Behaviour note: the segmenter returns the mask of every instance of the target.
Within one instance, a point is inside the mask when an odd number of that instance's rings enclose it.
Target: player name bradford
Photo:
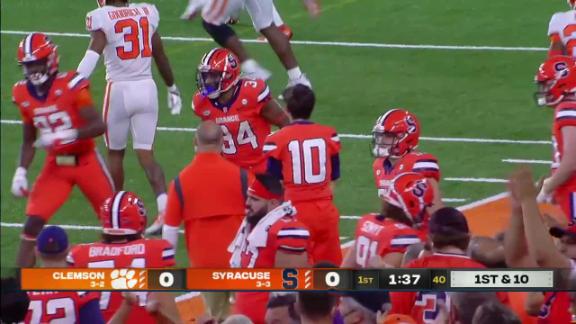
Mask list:
[[[270,272],[266,271],[214,271],[212,274],[212,279],[215,280],[270,280]]]
[[[55,271],[52,275],[54,280],[103,280],[107,277],[104,272],[84,271],[68,271],[64,272],[60,271]]]

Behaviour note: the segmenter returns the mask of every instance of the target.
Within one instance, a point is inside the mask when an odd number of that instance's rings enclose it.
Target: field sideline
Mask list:
[[[418,116],[423,126],[420,149],[435,154],[439,159],[443,174],[441,189],[446,203],[455,206],[472,203],[502,192],[508,173],[520,163],[531,163],[537,175],[546,175],[551,156],[550,133],[551,111],[536,108],[532,100],[534,71],[545,55],[547,43],[545,32],[548,20],[553,12],[564,9],[565,3],[553,4],[536,0],[467,3],[448,0],[426,0],[416,3],[395,0],[377,3],[366,0],[334,0],[318,20],[308,19],[297,1],[276,1],[280,11],[295,32],[294,49],[304,71],[311,77],[318,99],[313,120],[336,127],[342,138],[342,178],[336,186],[335,198],[342,215],[341,236],[350,238],[357,216],[379,209],[371,172],[372,159],[368,146],[372,124],[380,114],[392,107],[406,107]],[[23,76],[14,59],[15,47],[26,32],[36,30],[47,31],[59,46],[61,70],[74,69],[84,54],[88,41],[84,25],[84,14],[94,8],[94,3],[54,0],[40,4],[29,1],[5,1],[0,3],[1,45],[4,50],[1,60],[1,174],[0,219],[2,268],[13,267],[18,244],[19,224],[23,223],[25,201],[12,198],[9,190],[21,140],[19,114],[10,102],[10,86]],[[195,90],[195,71],[198,58],[214,45],[197,21],[190,23],[177,19],[184,4],[166,0],[149,0],[157,5],[162,17],[160,28],[184,101],[182,116],[171,116],[165,106],[165,90],[155,70],[155,78],[159,87],[160,115],[155,151],[169,181],[193,158],[192,139],[198,120],[190,113],[189,102]],[[285,87],[286,75],[267,44],[259,41],[244,14],[240,24],[233,27],[247,44],[248,51],[274,73],[268,84],[276,95]],[[76,189],[67,202],[49,223],[97,229],[96,218]],[[126,159],[126,189],[139,192],[154,218],[155,200],[132,152],[128,151]],[[91,79],[93,96],[99,108],[102,102],[104,86],[104,69],[100,63]],[[93,241],[98,238],[96,230],[83,231],[70,229],[70,240],[75,243]],[[31,185],[40,168],[44,153],[39,151],[27,177]],[[185,265],[184,247],[178,247],[177,261],[180,266]],[[502,19],[502,13],[514,12],[517,19]],[[102,141],[98,140],[100,151],[104,153]]]

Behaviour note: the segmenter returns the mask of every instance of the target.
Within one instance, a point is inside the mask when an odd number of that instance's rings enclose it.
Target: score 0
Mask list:
[[[327,289],[342,290],[349,289],[351,285],[351,277],[349,272],[344,270],[314,270],[314,288],[322,290]]]
[[[148,289],[155,290],[182,290],[186,289],[185,274],[185,270],[148,270]]]

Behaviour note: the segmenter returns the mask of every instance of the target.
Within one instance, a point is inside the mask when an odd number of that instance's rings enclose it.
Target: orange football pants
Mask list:
[[[310,231],[312,246],[311,258],[313,263],[324,262],[328,262],[332,263],[336,266],[340,266],[342,262],[342,253],[340,245],[339,228],[339,221],[340,215],[338,210],[331,200],[320,200],[316,201],[306,201],[292,202],[297,211],[297,219],[306,225]]]
[[[26,215],[39,217],[46,221],[48,221],[64,203],[75,185],[77,185],[91,204],[94,211],[97,214],[103,202],[113,194],[114,189],[112,180],[108,172],[105,163],[96,150],[77,155],[77,164],[70,166],[61,166],[56,164],[56,156],[51,154],[47,155],[44,165],[32,188],[28,201],[26,209]]]

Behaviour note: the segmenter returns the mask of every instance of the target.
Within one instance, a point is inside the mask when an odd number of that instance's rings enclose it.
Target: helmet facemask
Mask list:
[[[48,59],[42,59],[34,61],[22,63],[23,72],[27,80],[35,86],[39,86],[45,83],[49,80],[50,76],[48,64]]]
[[[231,79],[230,73],[224,71],[220,71],[210,70],[209,67],[201,65],[198,69],[197,78],[197,86],[201,94],[211,99],[217,99],[222,93],[227,91],[236,83],[232,83],[227,87],[223,89],[223,81]]]
[[[403,133],[397,133],[374,131],[373,133],[371,145],[371,150],[374,157],[385,158],[391,157],[396,158],[400,157],[398,154],[398,145],[401,139],[401,138],[405,136]]]

